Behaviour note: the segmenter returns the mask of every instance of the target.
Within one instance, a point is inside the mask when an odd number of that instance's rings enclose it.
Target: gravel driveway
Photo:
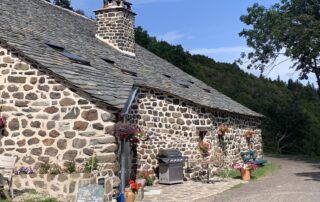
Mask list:
[[[320,202],[320,162],[318,161],[307,160],[303,158],[295,157],[282,157],[278,158],[270,157],[266,157],[268,161],[282,166],[281,170],[262,179],[245,184],[239,188],[232,189],[221,194],[217,195],[213,198],[204,201],[225,202],[249,202],[254,201],[259,202],[263,201],[274,202]]]

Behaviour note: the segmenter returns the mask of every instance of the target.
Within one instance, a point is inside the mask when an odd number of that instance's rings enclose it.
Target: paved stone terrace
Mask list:
[[[236,185],[244,183],[243,181],[235,179],[231,179],[225,180],[220,181],[216,179],[212,179],[215,181],[218,181],[213,184],[206,184],[199,182],[195,182],[189,181],[182,184],[172,185],[158,185],[151,188],[147,188],[147,190],[161,190],[161,195],[145,195],[143,202],[205,202],[206,199],[230,189]]]

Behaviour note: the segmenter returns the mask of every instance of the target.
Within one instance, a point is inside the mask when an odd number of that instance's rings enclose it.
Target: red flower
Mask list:
[[[134,182],[136,181],[130,180],[129,184],[130,183],[131,190],[134,192],[137,192],[141,186],[141,184],[139,183]]]

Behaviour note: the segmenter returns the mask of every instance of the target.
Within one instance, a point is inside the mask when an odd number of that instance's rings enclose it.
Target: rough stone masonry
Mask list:
[[[203,107],[175,96],[156,90],[141,87],[139,90],[131,109],[129,119],[134,123],[138,124],[146,133],[149,139],[139,144],[137,155],[137,159],[133,162],[138,163],[138,170],[156,170],[157,164],[157,155],[160,149],[178,148],[184,156],[189,157],[190,167],[192,169],[191,173],[185,173],[187,178],[195,179],[204,171],[205,166],[201,165],[202,158],[198,149],[198,144],[200,140],[199,131],[208,131],[205,140],[211,144],[210,156],[203,161],[213,161],[216,165],[224,167],[229,166],[233,163],[240,161],[240,149],[248,149],[248,143],[252,144],[254,150],[255,150],[258,157],[262,157],[262,141],[259,118],[230,113]],[[221,124],[225,124],[230,128],[230,133],[227,133],[224,138],[218,138],[214,130]],[[255,130],[256,135],[249,143],[245,137],[245,132],[249,130]],[[215,165],[210,170],[215,172]]]
[[[116,153],[118,146],[113,133],[116,116],[113,112],[98,107],[94,104],[80,96],[71,89],[58,82],[52,77],[48,76],[37,69],[35,65],[26,63],[23,58],[19,58],[9,50],[4,48],[0,48],[0,113],[8,118],[6,130],[0,140],[0,154],[5,155],[14,155],[18,156],[17,167],[22,166],[29,166],[36,169],[40,163],[49,162],[58,164],[62,166],[67,162],[74,162],[79,165],[87,158],[96,153],[98,159],[105,169],[112,169],[116,174],[118,171],[118,165]]]

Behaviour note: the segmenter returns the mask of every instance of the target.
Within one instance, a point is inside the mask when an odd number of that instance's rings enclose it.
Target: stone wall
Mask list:
[[[9,50],[0,47],[0,109],[1,115],[7,116],[7,127],[0,140],[0,154],[5,155],[14,155],[18,157],[17,167],[22,166],[29,166],[36,169],[40,163],[48,162],[60,164],[62,167],[65,162],[73,161],[78,164],[82,164],[85,159],[93,155],[95,151],[99,161],[105,169],[111,169],[118,173],[118,166],[116,154],[118,146],[113,133],[116,120],[115,112],[110,111],[98,107],[94,104],[78,95],[73,89],[68,88],[63,84],[58,83],[54,78],[43,73],[36,65],[27,63],[25,59],[19,58]]]
[[[130,55],[135,55],[135,35],[134,31],[135,15],[127,5],[124,5],[121,0],[121,5],[117,5],[117,2],[114,0],[112,2],[105,6],[105,8],[100,10],[96,11],[96,22],[97,26],[96,35],[105,42],[121,51]]]
[[[34,189],[38,192],[47,194],[53,197],[60,199],[64,201],[72,202],[76,201],[76,197],[79,189],[86,186],[90,184],[97,184],[99,178],[104,178],[105,180],[104,184],[105,196],[106,201],[111,201],[113,193],[113,180],[114,178],[113,171],[109,170],[109,171],[100,172],[99,174],[94,174],[92,175],[84,173],[65,174],[53,175],[45,174],[47,175],[36,174],[24,175],[18,175],[14,176],[13,181],[13,188],[16,190]]]
[[[245,116],[211,109],[197,105],[193,103],[168,94],[162,93],[161,91],[143,88],[140,88],[132,106],[129,117],[131,121],[138,124],[145,132],[150,139],[141,143],[138,148],[138,164],[140,169],[148,169],[153,170],[157,165],[156,157],[160,148],[166,149],[169,148],[177,148],[181,151],[183,155],[189,157],[189,165],[192,171],[188,176],[193,179],[198,176],[201,169],[199,165],[202,160],[201,156],[197,148],[199,140],[199,131],[208,131],[205,139],[211,144],[210,156],[205,160],[216,161],[217,166],[227,166],[240,160],[239,150],[248,148],[248,143],[243,134],[249,129],[256,131],[256,135],[250,142],[260,158],[262,154],[262,142],[260,126],[260,121],[258,118]],[[230,133],[226,134],[224,138],[218,138],[215,129],[221,124],[226,124],[230,129]]]

